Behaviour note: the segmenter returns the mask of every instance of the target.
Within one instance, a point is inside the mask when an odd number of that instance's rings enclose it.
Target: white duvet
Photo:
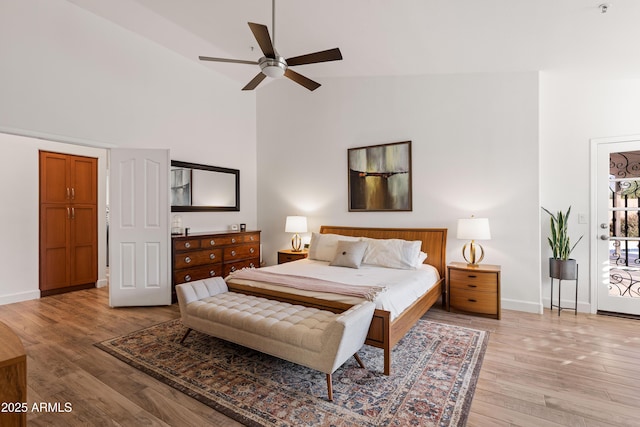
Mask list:
[[[406,270],[387,268],[362,264],[359,269],[343,267],[329,266],[329,262],[306,259],[296,261],[262,268],[261,270],[282,274],[304,276],[341,283],[353,285],[374,286],[381,286],[386,289],[378,295],[375,301],[376,308],[391,312],[391,320],[393,320],[408,307],[437,284],[440,278],[437,269],[430,265],[424,264],[417,270]],[[295,294],[351,304],[357,304],[363,300],[359,298],[323,292],[300,290],[277,285],[238,279],[232,279],[234,283],[249,285]]]

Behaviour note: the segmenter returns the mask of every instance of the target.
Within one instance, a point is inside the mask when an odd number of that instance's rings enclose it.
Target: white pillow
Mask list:
[[[422,251],[420,251],[419,254],[418,259],[415,266],[416,269],[420,268],[420,267],[428,257],[428,254]]]
[[[384,267],[402,269],[415,269],[419,266],[418,262],[422,243],[421,241],[408,241],[400,239],[377,239],[363,238],[362,240],[367,242],[368,246],[363,261],[364,264],[370,264]]]
[[[309,249],[309,258],[315,260],[331,262],[335,256],[339,240],[346,241],[360,241],[359,237],[344,236],[335,234],[322,234],[314,232],[312,234]]]

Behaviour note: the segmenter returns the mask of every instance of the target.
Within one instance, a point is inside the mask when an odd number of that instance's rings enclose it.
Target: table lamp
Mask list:
[[[490,240],[491,238],[488,218],[476,218],[472,216],[471,218],[459,219],[457,225],[457,239],[471,240],[471,242],[464,245],[462,251],[463,257],[467,262],[469,267],[477,267],[484,257],[484,250],[480,244],[475,243],[475,240]],[[479,257],[477,252],[479,248]]]
[[[291,233],[295,233],[292,239],[292,250],[295,252],[300,252],[302,245],[302,239],[298,233],[303,233],[307,232],[307,218],[303,216],[287,216],[286,219],[285,232]]]

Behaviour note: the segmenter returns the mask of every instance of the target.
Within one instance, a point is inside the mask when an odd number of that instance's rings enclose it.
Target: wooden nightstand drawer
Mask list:
[[[487,314],[495,315],[497,312],[497,300],[496,296],[486,292],[482,292],[466,290],[459,292],[452,292],[450,303],[451,307],[467,312]]]
[[[453,288],[474,290],[484,292],[496,292],[496,273],[480,272],[473,271],[473,272],[450,269],[450,286]]]
[[[279,250],[278,253],[278,264],[281,264],[289,262],[307,258],[308,256],[308,252],[307,250],[296,252],[292,250]]]

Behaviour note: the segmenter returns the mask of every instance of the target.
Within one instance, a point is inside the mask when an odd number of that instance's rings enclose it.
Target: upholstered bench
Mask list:
[[[188,329],[181,342],[186,339],[192,329],[295,363],[326,373],[329,400],[333,400],[332,373],[353,355],[361,367],[365,367],[356,353],[363,345],[372,319],[375,306],[373,302],[364,302],[354,306],[342,313],[337,313],[228,291],[227,285],[222,278],[218,277],[181,284],[176,287],[182,322]]]

